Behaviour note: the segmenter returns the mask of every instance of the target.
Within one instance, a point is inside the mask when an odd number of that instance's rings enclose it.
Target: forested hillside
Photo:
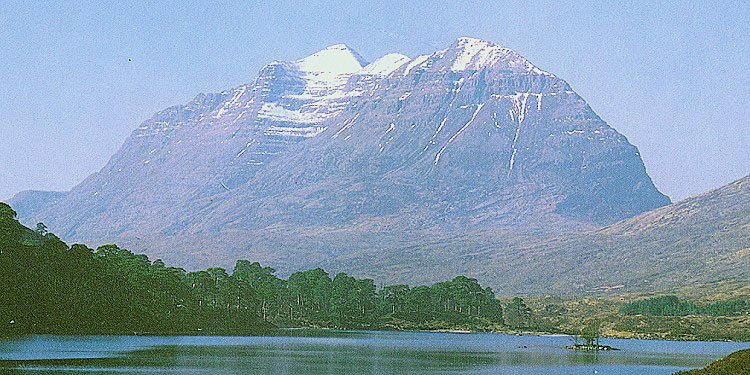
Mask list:
[[[115,245],[104,245],[94,250],[79,244],[68,246],[39,223],[34,231],[19,224],[11,207],[0,202],[0,294],[0,334],[49,333],[99,334],[104,333],[202,333],[251,334],[264,331],[275,326],[318,326],[348,328],[387,328],[397,322],[418,328],[463,326],[474,327],[502,323],[502,309],[491,288],[482,288],[475,279],[459,276],[450,281],[411,288],[405,285],[386,286],[378,291],[372,279],[358,279],[341,272],[332,278],[320,268],[292,274],[287,281],[276,277],[273,269],[240,259],[231,273],[221,267],[192,272],[167,266],[160,260],[151,261],[144,255],[132,253]]]
[[[34,232],[15,221],[15,212],[6,204],[0,203],[0,314],[0,334],[45,333],[160,333],[208,331],[253,333],[272,327],[257,318],[252,308],[252,292],[217,268],[190,274],[179,268],[167,267],[159,260],[151,262],[146,256],[131,253],[114,245],[102,246],[95,250],[79,244],[69,247],[40,223]]]
[[[583,327],[592,323],[601,324],[603,335],[622,337],[747,340],[750,303],[744,294],[703,302],[672,296],[645,298],[563,300],[555,297],[524,299],[517,297],[498,300],[490,287],[482,287],[476,279],[460,276],[428,286],[389,285],[378,288],[373,279],[358,279],[342,272],[332,276],[321,268],[292,273],[286,280],[276,276],[274,269],[246,260],[238,260],[233,269],[213,268],[192,272],[166,265],[159,259],[154,261],[114,245],[103,245],[94,250],[79,244],[68,246],[39,223],[34,231],[19,224],[10,206],[0,203],[0,336],[36,333],[77,334],[209,334],[246,335],[266,332],[275,327],[304,327],[362,329],[450,330],[559,333],[578,334]]]

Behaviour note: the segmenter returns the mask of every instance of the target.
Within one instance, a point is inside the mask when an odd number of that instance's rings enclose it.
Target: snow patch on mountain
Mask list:
[[[434,165],[437,166],[442,155],[446,150],[450,144],[464,132],[474,121],[477,115],[481,110],[484,107],[485,103],[480,103],[476,108],[468,122],[463,126],[454,134],[438,152],[435,157],[434,161]]]
[[[370,75],[383,77],[387,76],[391,73],[410,61],[412,60],[409,57],[402,54],[392,53],[383,56],[367,66],[356,74]]]
[[[301,78],[307,81],[302,96],[312,97],[319,97],[324,100],[331,96],[335,97],[340,95],[348,79],[354,74],[360,71],[367,63],[363,58],[343,44],[339,44],[329,47],[310,56],[303,59],[299,60],[294,63],[301,73]]]
[[[304,86],[301,92],[293,90],[282,94],[280,98],[264,102],[258,112],[258,117],[275,121],[302,124],[318,124],[339,113],[350,102],[351,98],[361,95],[361,92],[346,89],[346,84],[352,75],[363,70],[367,63],[361,56],[343,44],[337,44],[326,48],[307,57],[291,63],[275,62],[275,64],[284,64],[288,68],[283,71],[287,75],[290,82],[303,82]],[[267,135],[288,135],[289,132],[282,132],[272,131]],[[272,76],[268,79],[287,78]],[[318,132],[306,132],[306,136]]]
[[[298,108],[297,110],[284,108],[276,103],[270,103],[264,103],[258,113],[258,117],[261,118],[277,121],[298,123],[303,124],[314,124],[322,122],[330,115],[329,113],[313,112],[308,112]]]
[[[289,127],[275,126],[271,126],[263,132],[266,135],[270,135],[290,137],[296,137],[311,138],[316,136],[322,132],[327,128],[325,127],[314,126],[304,127]]]
[[[408,75],[411,71],[414,68],[423,64],[429,59],[431,55],[420,55],[411,61],[406,67],[403,73],[404,76]]]
[[[536,67],[523,57],[511,49],[505,48],[493,43],[476,38],[462,37],[456,41],[453,48],[457,50],[458,54],[451,67],[451,70],[457,72],[469,70],[477,70],[491,66],[500,65],[515,72],[526,72],[551,76],[551,74]]]
[[[295,63],[301,71],[309,73],[319,73],[329,75],[350,75],[362,69],[368,63],[359,54],[352,50],[346,44],[335,44],[304,58],[296,61]]]

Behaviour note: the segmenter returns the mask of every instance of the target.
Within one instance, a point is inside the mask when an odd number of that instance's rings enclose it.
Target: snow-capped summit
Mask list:
[[[364,58],[345,44],[335,44],[302,59],[296,61],[295,63],[301,71],[312,73],[345,74],[352,74],[360,70],[369,63]]]
[[[554,77],[554,75],[537,67],[515,51],[491,42],[476,38],[462,37],[452,43],[450,47],[433,53],[418,56],[397,68],[405,76],[418,71],[427,70],[439,72],[458,72],[477,71],[485,68],[509,72],[515,74],[530,74]]]
[[[364,58],[345,44],[335,44],[304,58],[290,63],[276,62],[274,63],[290,67],[279,71],[281,77],[273,76],[277,89],[281,89],[280,96],[264,102],[258,113],[258,117],[285,124],[275,124],[264,134],[286,137],[313,137],[325,128],[310,125],[318,124],[340,112],[349,102],[351,97],[359,95],[359,92],[347,90],[346,83],[352,75],[362,70],[368,64]]]
[[[491,42],[476,38],[468,37],[461,37],[455,41],[448,51],[453,53],[451,57],[454,58],[451,70],[455,71],[478,70],[485,67],[493,66],[510,70],[515,73],[528,72],[537,74],[552,75],[533,65],[525,58],[516,52],[510,49]]]

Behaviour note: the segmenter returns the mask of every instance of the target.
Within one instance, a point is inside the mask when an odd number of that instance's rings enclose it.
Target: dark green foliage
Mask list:
[[[288,303],[290,307],[290,319],[299,319],[320,322],[327,321],[330,309],[332,285],[332,281],[327,272],[319,268],[314,269],[301,272],[297,272],[290,275],[287,283],[291,299]]]
[[[335,326],[366,325],[374,319],[375,315],[374,311],[376,296],[376,289],[373,280],[370,279],[358,280],[344,273],[339,273],[334,278],[332,284],[330,309],[331,319]]]
[[[702,313],[706,315],[719,316],[729,316],[745,314],[750,314],[750,300],[728,300],[726,301],[720,301],[705,305],[699,308]]]
[[[441,320],[452,322],[459,322],[463,320],[468,316],[473,316],[485,318],[498,323],[502,322],[502,310],[498,301],[495,299],[494,294],[490,288],[483,289],[475,279],[462,276],[458,276],[452,280],[435,284],[430,288],[433,302],[433,314]]]
[[[3,202],[0,202],[0,220],[9,219],[15,219],[17,214],[16,213],[9,205]]]
[[[232,276],[238,282],[249,287],[253,294],[252,306],[256,314],[264,320],[268,320],[275,317],[276,319],[280,318],[281,308],[284,305],[283,300],[283,295],[278,292],[286,288],[285,283],[281,280],[274,276],[275,269],[268,267],[263,267],[257,262],[252,263],[246,260],[238,260],[235,266]],[[275,314],[272,318],[271,313]]]
[[[243,276],[236,277],[251,279],[260,307],[259,313],[266,319],[279,325],[302,326],[320,326],[344,328],[380,328],[395,320],[423,326],[440,323],[456,324],[475,323],[479,320],[485,323],[496,324],[502,323],[502,308],[490,288],[482,289],[476,280],[460,276],[451,281],[439,283],[432,286],[419,286],[412,288],[406,285],[387,286],[378,291],[372,279],[358,279],[341,272],[331,279],[327,272],[318,268],[293,274],[286,280],[275,278],[272,268],[263,268],[257,263],[239,260],[233,277],[240,272]]]
[[[684,301],[675,296],[660,296],[637,301],[624,306],[621,310],[622,313],[628,315],[635,315],[639,314],[644,315],[671,316],[691,315],[697,313],[698,309],[696,305],[690,302]]]
[[[69,247],[52,234],[41,224],[33,231],[20,225],[6,204],[0,207],[0,319],[0,334],[49,333],[97,334],[116,333],[165,333],[232,332],[253,333],[270,325],[259,320],[250,306],[252,291],[236,284],[219,269],[205,271],[209,277],[204,295],[191,288],[190,279],[182,269],[166,267],[161,260],[152,262],[144,255],[135,254],[114,245],[104,245],[94,251],[83,245],[77,244]],[[209,295],[212,304],[202,304]]]
[[[531,310],[524,302],[522,298],[516,297],[511,300],[511,302],[505,307],[505,323],[512,328],[522,328],[527,327],[531,319]]]
[[[593,320],[586,323],[581,331],[581,335],[580,335],[583,340],[583,345],[590,347],[599,347],[599,339],[601,335],[601,323],[597,320]]]
[[[627,315],[677,316],[696,315],[730,316],[750,313],[750,301],[746,300],[731,300],[712,303],[701,306],[689,301],[682,300],[676,296],[659,296],[636,301],[629,303],[621,308],[621,314]]]
[[[405,285],[388,286],[378,291],[373,280],[356,278],[341,272],[333,278],[321,268],[294,273],[286,280],[275,277],[274,269],[244,260],[238,260],[231,274],[220,267],[188,273],[180,268],[167,267],[160,259],[151,262],[146,255],[132,253],[115,245],[104,245],[94,250],[79,244],[69,247],[39,222],[34,231],[19,224],[12,209],[0,202],[0,286],[0,334],[48,333],[101,334],[114,333],[200,333],[244,334],[256,332],[276,324],[288,326],[323,326],[345,328],[382,328],[394,321],[407,322],[423,326],[446,324],[498,324],[502,322],[502,309],[490,288],[482,288],[476,280],[462,276],[430,286],[409,287]]]

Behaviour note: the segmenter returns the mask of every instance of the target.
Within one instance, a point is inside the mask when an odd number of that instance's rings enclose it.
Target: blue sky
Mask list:
[[[27,2],[3,0],[0,7],[0,200],[24,189],[66,190],[103,166],[133,129],[157,110],[187,101],[199,92],[217,92],[250,81],[264,64],[276,59],[294,60],[336,43],[345,43],[370,60],[393,51],[413,56],[444,48],[459,36],[475,36],[515,49],[538,66],[567,80],[603,119],[637,145],[658,188],[675,200],[713,188],[750,173],[750,7],[749,3],[639,1],[624,5],[607,2],[519,1],[458,2],[454,1],[379,1],[375,2],[277,1],[200,2],[196,1],[116,2],[106,5],[83,1]]]

